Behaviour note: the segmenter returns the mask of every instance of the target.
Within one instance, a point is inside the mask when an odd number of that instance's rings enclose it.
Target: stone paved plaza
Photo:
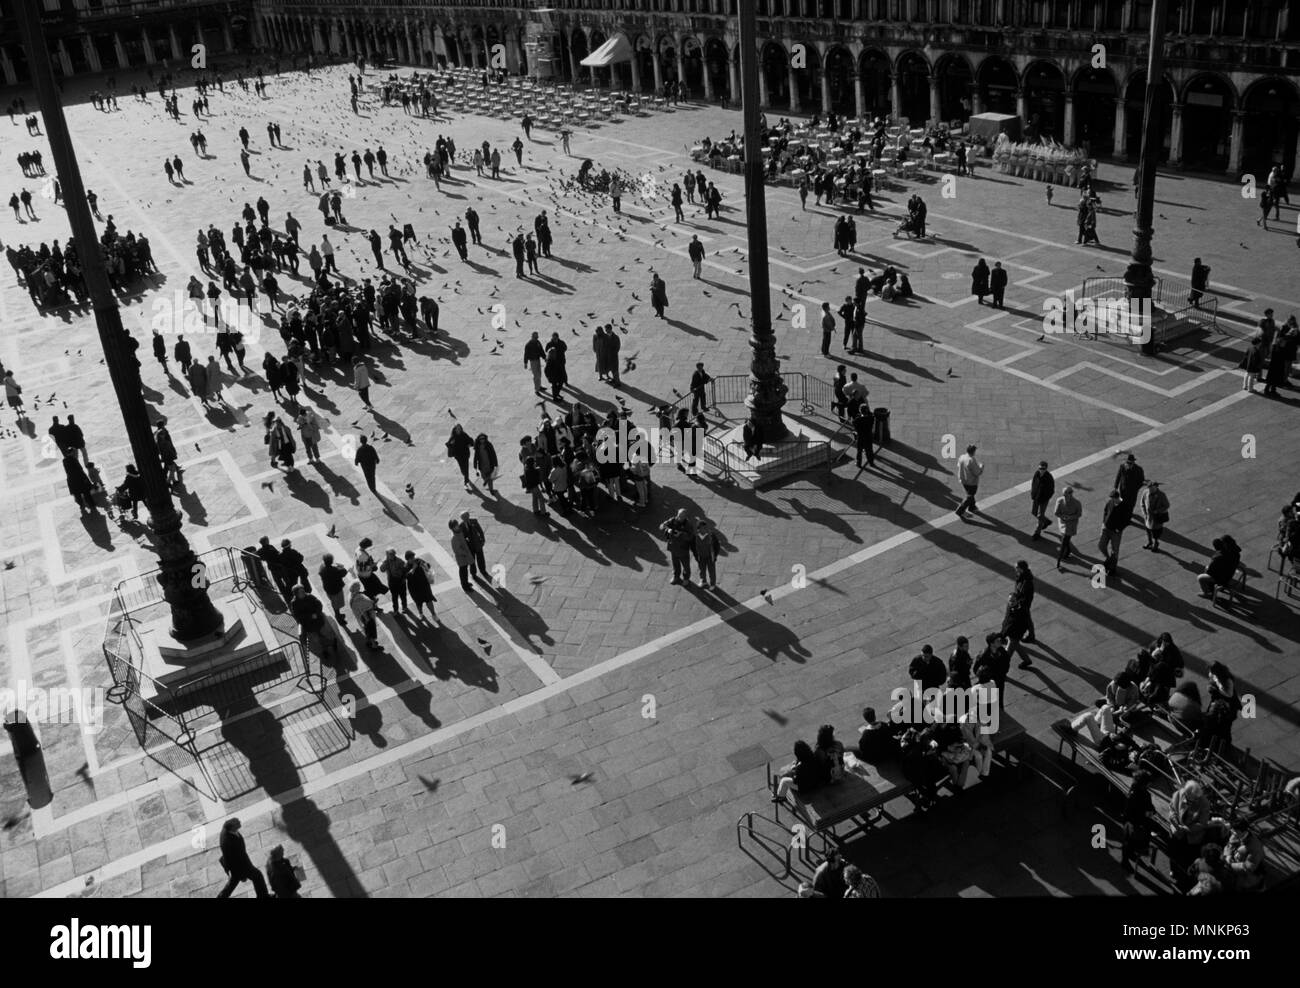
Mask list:
[[[692,206],[677,226],[665,198],[626,197],[622,213],[561,188],[583,157],[668,183],[680,177],[690,145],[740,126],[739,113],[691,106],[577,132],[568,158],[544,131],[492,181],[463,166],[439,194],[419,161],[441,132],[465,148],[514,141],[516,123],[468,116],[426,122],[370,101],[359,118],[347,111],[347,68],[272,78],[267,101],[228,84],[204,126],[213,160],[185,151],[195,121],[165,119],[156,96],[107,115],[80,101],[67,110],[86,182],[119,227],[149,236],[161,274],[124,302],[123,320],[140,338],[146,398],[167,419],[187,474],[180,503],[196,551],[292,535],[314,573],[325,550],[349,562],[360,538],[418,552],[435,565],[441,630],[384,615],[380,653],[345,635],[338,691],[358,699],[346,731],[317,709],[264,708],[209,728],[198,739],[221,779],[214,798],[143,754],[119,706],[105,705],[102,729],[40,725],[54,801],[31,811],[9,750],[0,757],[0,888],[4,895],[214,896],[225,881],[214,846],[221,820],[238,813],[255,862],[278,842],[306,866],[308,896],[790,895],[790,889],[737,847],[737,818],[770,811],[763,770],[826,722],[850,738],[866,703],[882,708],[924,642],[945,656],[959,633],[976,640],[999,627],[1016,560],[1027,559],[1037,576],[1035,668],[1012,672],[1007,711],[1030,730],[1029,760],[1044,772],[976,789],[923,818],[903,817],[859,840],[852,853],[892,896],[1133,894],[1149,890],[1089,841],[1093,809],[1061,815],[1049,724],[1087,707],[1139,646],[1170,630],[1202,687],[1209,662],[1227,661],[1259,713],[1235,726],[1237,744],[1297,768],[1300,623],[1264,568],[1279,508],[1295,490],[1296,392],[1271,400],[1241,391],[1241,338],[1268,305],[1282,318],[1300,309],[1293,207],[1269,233],[1234,185],[1172,172],[1158,179],[1156,273],[1184,279],[1196,254],[1211,266],[1224,330],[1148,359],[1118,342],[1042,336],[1042,304],[1094,275],[1122,275],[1131,237],[1131,168],[1103,163],[1101,248],[1075,246],[1071,190],[1046,203],[1041,184],[982,170],[945,199],[934,182],[915,185],[928,202],[932,242],[892,238],[911,187],[881,194],[879,213],[858,217],[858,257],[839,259],[832,248],[833,210],[801,206],[789,186],[767,190],[778,349],[785,370],[826,379],[844,361],[892,413],[893,443],[863,472],[848,461],[759,491],[656,467],[657,502],[643,515],[608,506],[598,518],[535,519],[515,474],[513,449],[540,417],[521,349],[531,330],[568,339],[572,385],[600,409],[616,395],[593,371],[589,336],[596,321],[622,324],[623,396],[646,425],[649,406],[672,401],[701,359],[715,375],[744,373],[749,363],[743,198],[739,176],[712,172],[730,209],[713,222]],[[210,413],[148,355],[153,300],[187,284],[198,225],[231,228],[244,202],[266,195],[278,230],[288,208],[302,221],[304,247],[325,229],[299,178],[304,162],[384,144],[392,179],[360,183],[333,238],[345,277],[375,274],[364,231],[412,222],[421,287],[443,304],[437,342],[377,349],[373,417],[338,373],[310,393],[328,428],[322,460],[291,483],[267,463],[259,422],[274,403],[259,374],[225,382],[231,413]],[[145,536],[79,513],[42,441],[53,414],[75,413],[110,487],[130,458],[90,317],[38,313],[9,274],[0,293],[0,358],[24,386],[34,439],[0,419],[0,682],[99,688],[111,683],[100,647],[113,583],[154,567]],[[1164,553],[1146,553],[1131,529],[1116,580],[1094,587],[1095,535],[1121,450],[1132,450],[1173,502]],[[820,357],[817,307],[850,294],[858,263],[907,270],[919,297],[908,304],[870,303],[865,357]],[[1055,537],[1032,543],[1027,481],[1041,458],[1082,496],[1081,562],[1054,571]],[[679,507],[715,520],[724,541],[717,593],[675,586],[658,525]],[[483,521],[503,586],[472,600],[458,588],[445,522],[468,507]],[[471,433],[488,432],[503,457],[500,499],[465,491],[443,447],[454,416]],[[1242,544],[1252,577],[1243,605],[1214,607],[1195,588],[1212,540],[1226,531]],[[539,279],[515,280],[506,237],[546,207],[557,240]],[[958,520],[954,451],[977,442],[985,467],[978,516]],[[38,196],[38,222],[0,221],[5,245],[67,239],[63,209]],[[977,255],[1009,268],[1008,309],[981,308],[966,290]],[[360,429],[380,435],[380,499],[341,452]],[[485,244],[461,264],[448,241],[449,224],[471,204],[481,213]],[[668,281],[669,319],[654,320],[646,299],[652,269]],[[692,281],[685,245],[696,232],[709,249],[705,281]],[[249,367],[284,349],[273,328],[248,348]],[[236,132],[243,123],[253,135],[252,179],[242,177]],[[188,183],[169,187],[161,158],[184,158]],[[286,150],[266,146],[266,122],[280,122]],[[16,149],[50,149],[15,128]],[[790,328],[798,304],[808,306],[808,328]],[[494,304],[505,306],[506,328],[492,328]],[[298,296],[308,281],[281,279]]]

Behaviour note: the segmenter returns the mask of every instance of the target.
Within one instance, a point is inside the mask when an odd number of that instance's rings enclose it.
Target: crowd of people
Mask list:
[[[90,300],[75,239],[70,237],[62,248],[56,239],[51,246],[43,242],[35,249],[27,245],[6,247],[6,256],[20,282],[28,291],[38,311],[69,304],[85,305]],[[119,234],[110,215],[99,245],[111,286],[118,291],[128,291],[142,279],[158,272],[147,237],[127,231],[125,235]]]

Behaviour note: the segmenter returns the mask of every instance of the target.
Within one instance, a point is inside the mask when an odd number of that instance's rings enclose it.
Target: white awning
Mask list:
[[[633,53],[630,43],[621,32],[606,42],[602,46],[582,60],[580,64],[587,67],[605,67],[615,63],[631,61]]]

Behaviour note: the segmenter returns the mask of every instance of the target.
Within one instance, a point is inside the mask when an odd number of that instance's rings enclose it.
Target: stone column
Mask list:
[[[639,95],[642,91],[642,85],[640,71],[640,51],[634,50],[631,62],[631,68],[632,88],[633,92]]]
[[[0,46],[0,71],[2,71],[6,84],[13,85],[17,83],[16,74],[11,60],[6,50]]]
[[[901,89],[899,76],[896,71],[891,77],[890,89],[891,95],[891,116],[896,124],[901,122]]]
[[[929,80],[929,95],[930,117],[937,125],[941,119],[941,106],[939,81],[936,77],[932,75]]]
[[[703,48],[701,51],[701,62],[703,69],[703,75],[704,97],[706,101],[712,102],[715,97],[710,64],[705,55]]]
[[[64,76],[71,76],[73,73],[73,66],[65,45],[64,41],[61,37],[57,42],[56,50],[58,63]]]
[[[760,106],[765,108],[771,106],[767,73],[760,62],[758,74],[758,82]],[[733,79],[739,80],[740,74],[739,64],[736,63],[733,74]],[[739,102],[742,98],[738,87],[734,98]]]
[[[729,103],[738,104],[741,99],[741,77],[739,59],[729,52],[728,57],[730,86]],[[760,93],[765,94],[766,90],[765,78],[760,66],[759,76],[760,84]],[[765,95],[762,101],[765,102]]]
[[[801,109],[797,79],[793,66],[788,61],[787,70],[789,97],[789,109],[792,114],[800,113]]]
[[[1015,99],[1016,113],[1025,124],[1029,124],[1027,101],[1027,94],[1023,88],[1015,90]]]
[[[1174,167],[1180,167],[1182,163],[1183,123],[1182,119],[1184,106],[1181,102],[1175,102],[1170,105],[1172,120],[1170,134],[1169,164]]]
[[[1064,99],[1063,128],[1063,136],[1060,141],[1067,146],[1073,146],[1074,126],[1074,102],[1072,94],[1066,93]]]
[[[664,84],[661,57],[661,53],[656,49],[653,53],[654,87],[654,94],[657,96],[662,92]]]
[[[1126,154],[1127,125],[1127,101],[1122,97],[1116,97],[1114,101],[1115,105],[1115,111],[1113,141],[1113,155],[1119,157]]]
[[[860,72],[856,72],[851,76],[851,80],[854,91],[856,116],[860,120],[867,116],[868,112],[865,87],[865,78]]]
[[[228,52],[233,51],[235,47],[231,30],[229,25],[229,21],[223,19],[222,26],[224,46],[224,50]]]
[[[831,95],[829,79],[824,58],[824,52],[821,64],[821,103],[823,116],[828,116],[831,111]]]
[[[96,49],[89,35],[83,35],[81,40],[84,56],[92,72],[99,72],[103,70],[103,67]]]
[[[116,31],[113,35],[113,41],[119,69],[125,70],[129,68],[129,61],[120,36]]]
[[[984,112],[982,100],[978,85],[972,84],[969,98],[971,105],[971,112],[973,116]]]
[[[153,51],[147,28],[142,27],[141,32],[142,48],[146,64],[154,64],[156,60]]]
[[[177,34],[173,25],[168,25],[169,42],[171,47],[172,57],[178,61],[184,58]]]
[[[1232,123],[1229,160],[1227,168],[1227,174],[1234,177],[1241,171],[1244,131],[1245,111],[1234,109],[1232,113]]]

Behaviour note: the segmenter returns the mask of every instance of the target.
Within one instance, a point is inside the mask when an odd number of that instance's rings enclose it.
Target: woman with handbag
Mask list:
[[[1169,519],[1169,499],[1160,488],[1159,481],[1148,481],[1143,490],[1140,500],[1140,507],[1147,527],[1147,542],[1144,548],[1158,552],[1160,539],[1164,528]]]
[[[272,467],[282,461],[288,472],[295,472],[294,457],[296,450],[296,443],[292,432],[278,416],[273,413],[268,413],[266,421],[267,431],[263,441],[268,447]]]
[[[432,582],[429,563],[419,558],[414,552],[409,550],[404,553],[406,588],[418,616],[423,617],[424,608],[428,606],[430,619],[437,625],[439,624],[434,608],[436,598],[432,591]]]

